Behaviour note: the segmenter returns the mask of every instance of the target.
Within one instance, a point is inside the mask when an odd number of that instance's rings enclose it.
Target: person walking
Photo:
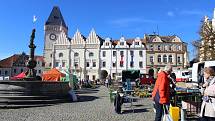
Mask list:
[[[163,70],[159,73],[158,74],[157,80],[156,80],[154,88],[152,94],[152,99],[154,100],[156,112],[155,121],[161,121],[162,115],[164,111],[164,108],[163,107],[170,104],[170,81],[168,75],[171,74],[172,70],[172,66],[170,65],[166,65],[164,69],[165,70]]]
[[[202,97],[203,101],[201,106],[200,117],[200,121],[215,121],[215,76],[214,78],[215,74],[215,73],[213,69],[208,67],[204,69],[204,76],[205,82],[202,86],[203,90],[202,89],[203,99]]]

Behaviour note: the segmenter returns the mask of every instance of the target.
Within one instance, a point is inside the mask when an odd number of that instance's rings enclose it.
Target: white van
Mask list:
[[[210,67],[214,69],[215,71],[215,61],[204,61],[202,62],[194,63],[192,69],[192,82],[195,83],[200,84],[198,83],[202,83],[204,82],[200,82],[200,77],[201,79],[200,74],[203,74],[203,69],[206,67]]]
[[[191,77],[190,71],[188,70],[179,70],[172,72],[175,73],[176,78],[176,82],[188,82],[190,77]]]

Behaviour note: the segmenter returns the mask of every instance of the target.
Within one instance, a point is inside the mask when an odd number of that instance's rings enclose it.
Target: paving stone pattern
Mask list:
[[[137,100],[133,103],[134,107],[134,113],[133,111],[130,107],[130,103],[123,104],[122,111],[123,109],[122,114],[118,114],[114,112],[114,108],[113,103],[110,102],[110,100],[107,87],[102,86],[95,89],[84,89],[77,91],[80,101],[78,102],[64,103],[56,104],[51,106],[39,107],[24,108],[14,109],[0,109],[0,121],[153,121],[154,119],[155,114],[153,111],[152,107],[152,102],[150,98],[141,98]]]

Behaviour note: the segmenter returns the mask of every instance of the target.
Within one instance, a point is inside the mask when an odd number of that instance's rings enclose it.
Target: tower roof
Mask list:
[[[45,25],[59,25],[60,26],[61,25],[66,28],[67,28],[67,27],[64,20],[60,10],[58,6],[54,6],[47,21],[46,21]]]

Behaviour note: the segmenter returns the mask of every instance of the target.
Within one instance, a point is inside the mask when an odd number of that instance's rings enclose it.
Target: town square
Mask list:
[[[215,121],[215,9],[215,4],[211,1],[196,1],[192,0],[188,1],[165,0],[151,1],[106,0],[102,1],[97,0],[87,1],[82,0],[78,1],[58,0],[45,0],[15,1],[9,0],[7,1],[2,1],[0,14],[2,17],[0,24],[0,70],[0,121]]]

